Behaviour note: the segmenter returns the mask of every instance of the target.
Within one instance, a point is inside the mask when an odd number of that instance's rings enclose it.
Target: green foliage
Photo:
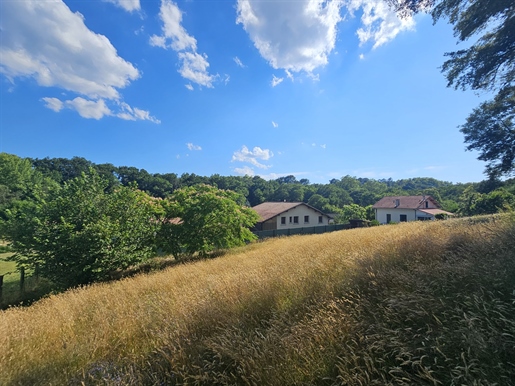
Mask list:
[[[246,242],[254,240],[255,236],[249,229],[258,221],[259,217],[255,211],[249,208],[242,207],[244,197],[232,191],[218,189],[208,185],[199,185],[176,190],[168,199],[161,201],[166,213],[160,234],[160,245],[163,249],[177,256],[184,252],[190,255],[196,253],[204,255],[213,250],[224,249],[242,245]]]
[[[339,223],[345,223],[349,222],[349,220],[353,219],[357,219],[364,220],[368,218],[367,213],[367,209],[356,204],[351,204],[349,205],[344,205],[343,207],[342,214],[337,217],[336,222]]]
[[[56,188],[48,194],[39,191],[33,200],[25,200],[8,212],[8,219],[3,227],[5,238],[10,242],[15,254],[11,259],[15,261],[19,267],[26,267],[39,270],[40,274],[62,288],[85,284],[108,278],[112,271],[125,268],[151,257],[154,252],[154,235],[158,228],[156,205],[152,199],[134,187],[118,187],[111,193],[106,192],[108,183],[90,168],[89,174],[84,174],[65,183],[62,188]]]
[[[32,197],[32,193],[35,187],[46,189],[55,184],[50,179],[46,178],[39,172],[33,169],[30,161],[11,154],[4,153],[0,153],[0,220],[5,217],[5,211],[13,205],[17,201]]]

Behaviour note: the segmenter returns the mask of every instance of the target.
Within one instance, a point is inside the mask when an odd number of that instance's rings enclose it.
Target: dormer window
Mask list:
[[[425,208],[429,208],[429,202],[427,201],[425,201]]]
[[[396,199],[395,202],[395,207],[398,207],[400,204],[400,199]]]

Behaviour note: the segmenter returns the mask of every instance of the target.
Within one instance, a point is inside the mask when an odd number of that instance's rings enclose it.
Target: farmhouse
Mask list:
[[[282,229],[287,229],[328,225],[331,217],[312,207],[302,202],[265,202],[252,208],[259,214],[260,218],[259,222],[255,226],[255,230],[258,231]]]
[[[403,222],[421,220],[434,220],[437,214],[443,214],[447,216],[452,216],[452,213],[442,210],[440,206],[434,198],[430,196],[393,196],[389,197],[384,197],[372,206],[375,212],[375,219],[382,224],[386,224],[392,222]]]

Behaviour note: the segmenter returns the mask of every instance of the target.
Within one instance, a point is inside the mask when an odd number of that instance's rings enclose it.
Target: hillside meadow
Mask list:
[[[46,298],[27,308],[13,308],[0,312],[0,385],[312,385],[515,385],[515,219],[513,214],[436,222],[420,222],[342,231],[324,234],[273,239],[236,249],[219,258],[178,265],[160,272],[141,275],[116,282],[89,286]]]

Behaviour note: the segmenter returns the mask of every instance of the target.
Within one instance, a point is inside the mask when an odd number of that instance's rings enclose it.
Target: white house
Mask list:
[[[382,224],[386,224],[392,222],[403,222],[421,220],[434,220],[437,214],[443,214],[447,216],[453,216],[452,213],[442,210],[440,206],[432,196],[392,196],[390,197],[384,197],[372,206],[375,212],[375,219]]]
[[[329,225],[331,217],[316,209],[302,202],[265,202],[252,208],[259,214],[260,220],[255,226],[256,231],[297,228]]]

